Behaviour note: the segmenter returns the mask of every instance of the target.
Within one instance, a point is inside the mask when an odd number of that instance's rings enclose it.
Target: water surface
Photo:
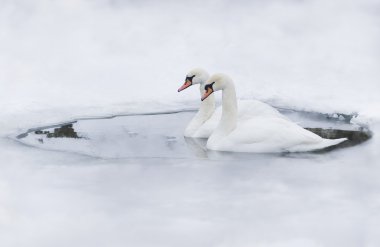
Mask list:
[[[242,154],[210,151],[206,149],[206,139],[183,138],[184,129],[194,115],[195,111],[184,111],[182,112],[173,112],[120,116],[116,116],[104,118],[82,119],[66,123],[32,129],[19,135],[18,139],[23,143],[45,149],[74,152],[101,158],[217,158],[236,158],[257,157],[257,154]],[[319,113],[303,112],[285,109],[279,110],[293,121],[315,133],[323,137],[332,139],[345,137],[349,140],[337,146],[318,151],[326,152],[339,148],[348,147],[360,144],[370,138],[370,132],[361,126],[349,123],[352,116],[332,116]],[[287,154],[271,154],[276,156]]]

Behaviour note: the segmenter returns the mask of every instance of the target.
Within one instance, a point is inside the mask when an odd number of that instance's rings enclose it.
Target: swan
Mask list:
[[[237,121],[238,115],[238,109],[234,84],[231,78],[224,74],[219,73],[212,76],[206,82],[204,94],[200,100],[204,101],[216,91],[222,90],[222,114],[220,122],[207,141],[207,148],[211,150],[221,151],[242,152],[268,153],[277,152],[303,152],[321,149],[338,144],[346,140],[346,138],[336,139],[325,139],[305,129],[285,118],[270,114],[266,114],[257,115],[243,121]]]
[[[184,133],[184,137],[199,138],[208,138],[217,125],[218,120],[216,115],[213,119],[212,117],[215,111],[215,100],[214,95],[212,95],[201,102],[200,108],[196,114],[187,126]],[[198,68],[193,69],[186,75],[185,82],[178,90],[179,92],[191,86],[191,85],[200,84],[200,95],[202,96],[204,92],[204,84],[207,80],[209,78],[209,74],[204,69]]]
[[[187,126],[184,132],[184,137],[195,138],[208,138],[216,128],[222,116],[222,107],[215,108],[215,99],[213,94],[202,101],[199,110]],[[255,100],[239,100],[238,103],[239,107],[238,120],[241,121],[248,119],[254,116],[259,116],[263,115],[270,116],[275,116],[286,119],[288,119],[281,114],[274,108],[262,102]],[[205,93],[205,82],[209,79],[209,75],[207,71],[201,68],[195,68],[188,72],[185,79],[185,83],[177,90],[179,92],[193,85],[200,84],[200,98]]]

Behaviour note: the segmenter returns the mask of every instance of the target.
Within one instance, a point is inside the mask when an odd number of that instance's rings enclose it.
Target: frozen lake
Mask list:
[[[359,145],[321,153],[246,155],[235,155],[206,152],[199,143],[190,143],[182,138],[182,130],[195,112],[181,112],[170,114],[124,116],[105,119],[80,120],[72,123],[77,135],[87,137],[79,139],[63,138],[47,138],[45,134],[35,134],[36,129],[30,131],[28,136],[20,136],[23,143],[9,139],[2,139],[2,155],[8,162],[1,166],[1,185],[12,193],[1,194],[2,206],[0,213],[2,232],[0,240],[6,246],[24,246],[31,242],[36,246],[66,246],[70,245],[93,246],[122,246],[126,243],[135,246],[248,246],[252,243],[259,243],[263,246],[376,246],[370,243],[379,243],[380,182],[376,175],[380,172],[378,164],[378,140],[376,136]],[[286,115],[304,126],[356,130],[361,127],[349,124],[343,119],[329,119],[324,115],[289,111]],[[42,128],[52,134],[57,126]],[[153,142],[149,146],[144,138]]]
[[[83,119],[65,123],[64,133],[83,138],[47,138],[61,135],[62,124],[31,129],[15,138],[1,139],[1,154],[5,162],[0,167],[0,186],[2,206],[0,212],[0,242],[7,246],[25,246],[32,242],[34,246],[122,246],[126,243],[135,246],[246,246],[256,242],[261,246],[374,246],[379,243],[380,195],[378,139],[376,135],[361,144],[320,153],[262,154],[236,154],[208,152],[204,149],[204,140],[183,139],[183,130],[193,115],[193,111],[152,114],[136,114],[107,118]],[[354,132],[363,131],[361,126],[350,124],[350,116],[332,116],[323,114],[282,110],[284,114],[304,127],[330,129]],[[378,126],[374,124],[371,129],[377,134]]]

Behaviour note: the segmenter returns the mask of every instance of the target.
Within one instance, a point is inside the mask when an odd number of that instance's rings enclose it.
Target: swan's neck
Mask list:
[[[237,105],[236,94],[234,86],[232,82],[229,82],[223,90],[222,101],[222,116],[220,121],[217,127],[208,140],[207,147],[212,149],[221,144],[223,138],[230,134],[236,128],[237,124],[237,110],[238,112]]]
[[[237,120],[237,111],[238,113],[236,95],[234,84],[230,83],[223,89],[222,98],[222,115],[221,120],[218,127],[219,131],[223,131],[223,134],[227,134],[234,130],[236,128]]]
[[[191,137],[191,136],[195,134],[196,131],[213,115],[215,108],[215,100],[214,95],[210,95],[208,98],[203,101],[201,101],[201,104],[199,109],[197,113],[188,125],[185,131],[185,136]],[[202,83],[200,86],[200,95],[202,96],[204,93],[204,86]]]

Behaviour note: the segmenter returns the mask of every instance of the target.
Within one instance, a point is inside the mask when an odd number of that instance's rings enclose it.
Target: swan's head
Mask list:
[[[193,69],[186,75],[185,82],[178,90],[178,92],[179,92],[195,84],[204,84],[209,77],[209,75],[204,69],[198,68],[194,68],[196,69]]]
[[[202,101],[204,100],[214,92],[216,91],[223,90],[227,85],[231,84],[231,80],[232,81],[230,77],[226,75],[221,73],[218,73],[213,75],[206,81],[205,86],[205,91],[201,99]]]

